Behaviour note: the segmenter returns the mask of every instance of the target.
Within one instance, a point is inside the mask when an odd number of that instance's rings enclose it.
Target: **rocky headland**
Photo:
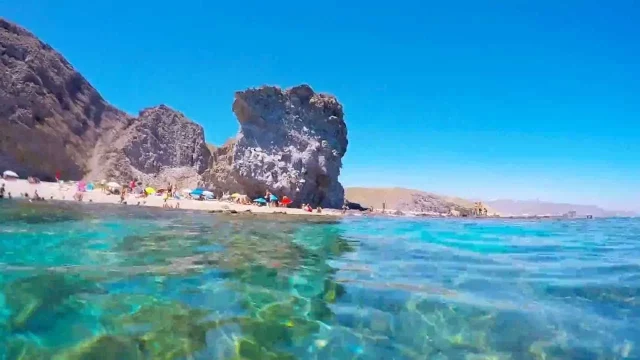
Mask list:
[[[215,150],[211,166],[203,178],[214,188],[245,192],[250,195],[262,195],[268,189],[282,195],[287,195],[297,203],[309,203],[327,207],[339,207],[343,204],[344,190],[338,179],[342,165],[342,159],[347,149],[347,131],[342,106],[334,96],[315,93],[307,84],[284,90],[277,87],[268,86],[236,92],[233,110],[240,125],[240,132],[222,147]]]
[[[0,19],[0,169],[11,169],[23,176],[36,176],[44,180],[53,179],[57,171],[66,179],[106,180],[124,182],[135,178],[154,186],[163,186],[169,182],[185,187],[204,186],[218,192],[239,192],[253,197],[262,195],[269,190],[281,196],[288,195],[296,204],[305,203],[325,207],[341,207],[344,197],[344,190],[338,179],[348,141],[342,106],[334,96],[314,92],[310,86],[302,85],[286,89],[267,85],[236,92],[232,107],[240,126],[239,132],[221,147],[206,146],[203,128],[180,113],[164,105],[144,109],[136,116],[131,116],[109,104],[65,58],[30,32],[4,19]]]
[[[56,171],[60,171],[68,178],[79,179],[91,170],[95,151],[101,143],[108,143],[113,134],[117,133],[132,120],[123,112],[108,104],[101,96],[59,53],[24,29],[0,18],[0,168],[13,170],[21,174],[35,175],[44,178],[53,178]]]

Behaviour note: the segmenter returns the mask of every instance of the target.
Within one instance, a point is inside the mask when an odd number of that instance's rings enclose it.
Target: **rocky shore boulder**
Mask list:
[[[128,116],[107,103],[93,87],[58,53],[26,30],[4,19],[0,19],[0,169],[11,169],[24,176],[31,175],[52,179],[58,170],[67,178],[80,179],[91,167],[95,148],[105,134],[116,132],[127,124]]]
[[[343,205],[344,190],[338,179],[344,155],[347,149],[347,129],[342,106],[334,96],[316,93],[307,85],[302,85],[284,90],[270,85],[236,92],[232,108],[240,124],[240,130],[236,137],[214,152],[211,167],[204,177],[205,182],[217,189],[242,192],[252,197],[263,196],[268,189],[281,196],[286,195],[294,201],[294,205],[309,203],[315,206],[339,208]]]

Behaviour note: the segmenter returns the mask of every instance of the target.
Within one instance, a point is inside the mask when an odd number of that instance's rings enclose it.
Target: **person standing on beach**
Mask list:
[[[167,190],[163,195],[163,208],[168,208],[169,206],[169,204],[167,202],[169,198],[169,196],[170,190]]]
[[[61,179],[61,174],[60,170],[57,170],[55,173],[55,178],[57,183],[59,183]]]
[[[124,204],[127,192],[127,189],[125,188],[123,188],[120,195],[120,204]]]
[[[269,190],[266,190],[265,197],[266,202],[267,200],[267,206],[270,207],[271,207],[272,202],[271,199],[271,194]]]
[[[0,199],[3,199],[5,195],[5,184],[3,183],[0,187]]]

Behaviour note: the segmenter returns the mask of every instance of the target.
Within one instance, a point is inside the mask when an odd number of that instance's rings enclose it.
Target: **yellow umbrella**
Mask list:
[[[236,198],[242,196],[242,195],[238,193],[235,193],[231,195],[232,198]]]
[[[146,193],[149,194],[155,194],[156,192],[156,190],[155,189],[151,187],[147,187],[145,190]]]

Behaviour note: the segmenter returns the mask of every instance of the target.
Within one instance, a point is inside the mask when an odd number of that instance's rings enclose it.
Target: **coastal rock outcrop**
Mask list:
[[[200,175],[208,168],[210,153],[205,144],[203,128],[179,113],[163,105],[142,110],[137,118],[130,116],[107,103],[95,89],[60,54],[26,30],[4,19],[0,19],[0,170],[12,169],[22,176],[33,175],[51,181],[59,171],[64,179],[78,180],[82,178],[94,180],[126,181],[137,178],[148,184],[163,184],[168,181],[195,187],[201,179]]]
[[[61,171],[63,179],[77,180],[129,182],[133,177],[153,186],[162,186],[169,182],[185,187],[205,186],[220,192],[240,192],[251,197],[263,196],[267,190],[292,199],[295,206],[303,203],[325,207],[342,207],[345,191],[338,180],[347,146],[347,130],[342,106],[334,96],[314,92],[307,84],[284,90],[271,85],[236,92],[232,108],[240,125],[240,132],[221,147],[208,146],[205,142],[203,128],[180,113],[164,105],[142,110],[136,118],[110,105],[61,55],[26,30],[4,19],[0,19],[0,170],[12,169],[23,177],[31,175],[50,181]]]
[[[240,124],[240,130],[236,137],[214,151],[210,170],[206,173],[203,179],[216,189],[242,192],[252,196],[262,196],[267,189],[281,196],[286,195],[293,200],[294,204],[309,203],[314,206],[341,207],[344,199],[344,190],[338,179],[344,155],[347,149],[347,129],[342,106],[334,96],[316,93],[307,85],[302,85],[284,90],[269,85],[236,92],[232,108]]]
[[[200,181],[200,175],[208,168],[211,154],[205,142],[203,127],[186,118],[183,114],[172,109],[165,105],[143,109],[137,118],[133,119],[128,127],[122,130],[119,137],[108,147],[100,151],[99,164],[88,176],[92,179],[118,179],[122,181],[136,178],[148,185],[164,185],[168,182],[181,184],[183,186],[196,186]]]
[[[109,142],[108,135],[127,125],[128,115],[109,105],[91,85],[58,53],[26,30],[4,19],[0,19],[0,168],[13,170],[25,175],[35,175],[45,179],[53,177],[60,170],[65,177],[79,179],[90,169],[95,148],[103,139]]]

